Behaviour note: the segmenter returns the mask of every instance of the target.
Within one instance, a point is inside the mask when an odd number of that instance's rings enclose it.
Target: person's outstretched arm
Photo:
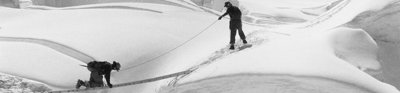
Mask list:
[[[228,9],[224,14],[219,17],[218,20],[222,19],[222,17],[226,16],[228,13]]]

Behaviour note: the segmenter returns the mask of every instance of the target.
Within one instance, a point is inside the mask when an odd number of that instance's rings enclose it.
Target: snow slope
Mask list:
[[[325,32],[315,33],[312,35],[302,36],[292,36],[289,38],[284,38],[280,40],[275,40],[265,44],[240,52],[242,53],[233,54],[227,57],[209,65],[201,68],[183,79],[179,80],[177,87],[172,89],[176,89],[176,91],[167,93],[184,93],[190,91],[217,91],[212,88],[203,87],[195,88],[192,86],[211,86],[216,84],[211,81],[206,81],[208,80],[217,79],[232,75],[241,76],[244,78],[256,76],[262,76],[267,78],[270,76],[283,76],[287,75],[295,77],[295,78],[304,76],[319,77],[327,78],[353,84],[372,93],[391,93],[397,90],[393,87],[379,81],[358,69],[336,55],[337,51],[335,48],[341,48],[331,44],[337,44],[337,40],[347,38],[343,41],[353,41],[348,37],[365,38],[360,40],[362,42],[347,44],[345,45],[357,45],[365,43],[370,44],[374,45],[374,43],[363,30],[344,28],[337,28],[339,29],[332,30],[327,33]],[[362,59],[356,62],[363,62],[374,61],[369,63],[361,63],[371,66],[376,66],[376,59],[372,59],[360,57],[355,57],[355,59]],[[326,87],[324,88],[311,88],[327,92],[332,92],[333,89]],[[350,52],[343,55],[347,57],[353,57],[349,53],[358,53],[355,55],[364,54],[350,51],[346,52]],[[250,86],[254,84],[249,83],[241,84],[239,83],[240,86]],[[274,82],[267,79],[258,81],[259,82]],[[230,86],[235,86],[238,82],[232,83],[226,83]],[[283,86],[279,91],[284,91],[287,87]],[[352,48],[362,48],[365,46],[360,46]],[[195,84],[190,86],[191,83],[199,83],[199,85]],[[289,79],[289,82],[293,80],[296,81],[296,79]],[[181,88],[183,87],[193,88],[192,89]],[[347,93],[353,93],[355,92],[345,91]],[[338,90],[347,90],[346,88]],[[365,52],[372,50],[364,50]],[[309,87],[316,87],[314,86],[306,86]],[[249,75],[245,73],[252,73]]]
[[[212,54],[219,54],[218,50],[226,51],[226,46],[228,42],[228,20],[226,19],[216,22],[216,16],[208,13],[175,6],[145,3],[117,3],[83,6],[66,8],[59,10],[19,10],[0,8],[6,12],[0,14],[0,20],[7,20],[0,23],[1,41],[0,72],[24,77],[46,83],[54,89],[71,89],[77,79],[87,79],[89,74],[87,70],[78,65],[93,60],[120,61],[123,67],[120,72],[112,74],[112,83],[117,84],[160,76],[182,71],[201,65],[201,67],[177,81],[175,85],[169,85],[173,79],[167,79],[154,82],[131,86],[120,87],[109,89],[95,90],[91,92],[109,92],[116,93],[129,92],[152,93],[160,92],[165,93],[218,91],[223,92],[255,92],[271,90],[256,85],[268,85],[270,89],[279,88],[276,92],[283,91],[316,92],[312,90],[328,92],[345,92],[398,93],[397,89],[390,85],[381,82],[364,72],[365,69],[380,70],[381,67],[376,58],[377,45],[370,36],[360,29],[340,28],[333,28],[350,20],[336,20],[336,18],[354,16],[358,13],[345,14],[352,11],[341,11],[330,17],[325,21],[321,21],[315,26],[304,29],[292,28],[282,32],[278,29],[271,29],[248,25],[244,25],[245,32],[248,36],[249,41],[253,43],[254,47],[228,55],[216,56]],[[224,89],[215,89],[205,86],[191,87],[201,85],[221,86],[217,84],[229,85],[235,91],[228,91]],[[358,7],[354,3],[358,0],[352,0],[343,10],[351,6]],[[255,87],[245,87],[241,90],[241,86],[248,84]],[[255,82],[274,82],[268,83],[251,84]],[[369,9],[359,9],[359,13]],[[311,22],[306,22],[302,24],[314,24]],[[242,78],[254,78],[248,80]],[[230,83],[235,80],[238,83]],[[217,81],[222,83],[213,83]]]

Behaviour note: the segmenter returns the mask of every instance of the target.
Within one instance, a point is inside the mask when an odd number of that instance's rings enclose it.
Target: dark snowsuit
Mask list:
[[[91,71],[89,83],[90,88],[91,87],[102,87],[104,86],[103,79],[103,74],[105,77],[106,81],[108,85],[111,85],[110,80],[110,75],[112,68],[112,64],[111,64],[107,62],[103,62],[91,61],[93,62],[89,62],[87,66],[88,70]]]
[[[231,31],[230,40],[230,44],[234,44],[235,42],[236,30],[238,30],[239,35],[242,40],[245,40],[246,38],[243,32],[242,27],[241,14],[242,16],[240,9],[238,7],[232,6],[227,9],[226,13],[222,14],[225,15],[229,14],[230,18],[230,25],[229,27]]]

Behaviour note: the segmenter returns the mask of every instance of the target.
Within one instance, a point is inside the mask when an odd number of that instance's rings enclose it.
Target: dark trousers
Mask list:
[[[241,20],[232,20],[230,21],[230,25],[229,27],[231,32],[229,33],[231,33],[230,38],[230,44],[234,44],[235,42],[236,31],[238,30],[239,35],[242,40],[245,40],[246,38],[243,32],[242,28],[242,24]]]
[[[104,85],[103,80],[103,76],[98,72],[91,72],[90,77],[89,83],[89,87],[93,88],[94,87],[103,87]]]

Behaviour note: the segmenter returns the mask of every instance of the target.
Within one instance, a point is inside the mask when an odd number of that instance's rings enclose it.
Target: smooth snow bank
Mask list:
[[[333,29],[333,30],[316,33],[311,33],[292,36],[286,39],[272,41],[269,43],[260,45],[260,46],[245,50],[239,53],[230,55],[207,66],[201,68],[186,77],[180,79],[177,86],[184,86],[187,84],[194,82],[200,84],[205,82],[209,82],[216,78],[223,76],[227,76],[237,74],[242,74],[251,73],[268,77],[268,75],[273,74],[293,75],[294,77],[299,76],[306,76],[327,78],[335,81],[345,82],[365,90],[362,91],[370,91],[374,93],[398,93],[398,90],[392,86],[381,82],[360,70],[351,64],[356,64],[363,67],[367,67],[380,68],[376,60],[377,59],[362,57],[364,56],[357,57],[349,54],[367,53],[371,55],[376,55],[374,52],[368,53],[368,51],[375,51],[371,50],[347,51],[349,55],[342,55],[349,58],[353,57],[359,60],[356,62],[364,61],[367,63],[356,63],[348,62],[337,56],[334,52],[337,52],[337,48],[343,48],[343,46],[331,45],[338,42],[334,40],[341,41],[342,35],[350,37],[355,36],[359,38],[363,38],[360,43],[348,43],[345,45],[353,46],[358,44],[362,44],[366,47],[376,45],[365,32],[358,30],[346,28]],[[181,91],[180,89],[185,90],[191,88],[182,88],[172,87],[172,90]],[[235,86],[242,83],[230,83],[224,86]],[[324,90],[324,88],[316,88],[324,91],[331,90],[328,86],[328,90]],[[214,90],[210,87],[204,86],[203,88]],[[352,41],[352,39],[350,38],[344,41]],[[244,82],[251,82],[251,80],[248,81],[244,80]],[[241,76],[246,77],[246,75],[238,75]],[[266,80],[265,82],[270,82],[270,80]],[[211,85],[215,83],[207,83]],[[329,86],[333,88],[337,86]],[[348,93],[352,93],[351,91],[347,91]],[[191,91],[196,93],[196,90]]]
[[[370,69],[375,70],[379,70],[381,66],[377,60],[377,55],[378,47],[376,43],[365,31],[361,29],[357,29],[339,28],[339,30],[336,30],[336,32],[330,36],[331,40],[330,41],[333,48],[334,46],[334,52],[336,56],[344,60],[361,69],[362,70]],[[346,32],[343,31],[348,31]]]

